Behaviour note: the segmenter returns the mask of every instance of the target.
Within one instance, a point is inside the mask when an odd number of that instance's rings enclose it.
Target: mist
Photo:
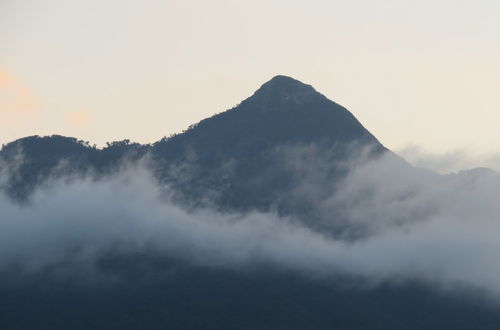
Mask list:
[[[54,178],[37,188],[27,204],[15,202],[3,193],[0,198],[0,274],[5,272],[34,275],[53,267],[60,276],[85,278],[99,281],[110,275],[102,273],[98,263],[111,252],[126,255],[142,252],[175,259],[192,266],[245,271],[265,266],[298,273],[306,278],[327,279],[339,276],[349,276],[360,279],[368,285],[391,282],[419,281],[445,289],[462,287],[479,288],[500,297],[500,266],[497,255],[500,245],[500,221],[499,216],[500,176],[493,171],[472,171],[440,176],[428,170],[413,168],[391,153],[374,159],[359,161],[360,156],[345,164],[350,173],[327,196],[315,192],[315,185],[305,182],[295,190],[318,199],[315,204],[322,221],[336,226],[340,222],[346,230],[335,236],[303,221],[269,212],[222,212],[208,206],[189,210],[174,202],[168,186],[160,186],[147,166],[130,164],[115,174],[99,178],[91,176]],[[289,164],[298,171],[297,175],[306,179],[319,174],[303,175],[309,170],[323,167],[306,158],[307,166]],[[5,181],[10,172],[3,166],[0,183]],[[299,162],[292,154],[288,159]]]

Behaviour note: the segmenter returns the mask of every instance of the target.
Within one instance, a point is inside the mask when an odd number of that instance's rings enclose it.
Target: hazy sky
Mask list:
[[[74,136],[102,145],[106,141],[128,138],[141,142],[151,142],[182,129],[212,114],[231,108],[276,74],[289,75],[310,84],[331,99],[345,106],[389,148],[398,149],[413,145],[437,152],[466,148],[487,152],[500,150],[500,130],[500,2],[496,0],[461,1],[457,0],[405,0],[295,1],[291,0],[213,1],[43,0],[0,0],[0,142],[4,143],[25,135],[55,133]]]

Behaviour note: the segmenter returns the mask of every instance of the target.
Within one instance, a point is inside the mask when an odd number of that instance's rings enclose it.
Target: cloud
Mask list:
[[[0,117],[3,122],[9,122],[21,120],[32,119],[38,116],[41,105],[41,102],[31,89],[25,86],[12,77],[4,70],[0,70]]]
[[[167,188],[159,186],[148,170],[141,166],[132,166],[108,177],[97,179],[90,177],[53,180],[37,190],[28,205],[18,205],[3,195],[0,199],[0,273],[13,269],[22,274],[36,274],[50,267],[62,269],[65,274],[85,274],[85,278],[99,278],[101,261],[112,251],[117,254],[152,253],[168,258],[175,258],[192,265],[245,270],[264,265],[296,272],[308,277],[329,279],[339,275],[356,277],[371,285],[383,282],[421,281],[441,288],[470,287],[484,289],[500,297],[500,265],[497,254],[500,249],[500,203],[500,176],[490,172],[467,172],[444,176],[413,168],[391,154],[373,160],[351,162],[349,173],[328,196],[318,194],[316,206],[323,222],[342,222],[345,228],[353,228],[359,235],[333,235],[291,218],[284,218],[272,213],[222,213],[206,207],[189,211],[171,201]],[[307,183],[300,191],[305,194],[316,188]],[[308,166],[299,166],[301,172]]]
[[[90,112],[85,109],[80,109],[69,114],[66,119],[69,124],[76,127],[83,127],[87,125],[90,121]]]
[[[402,165],[395,157],[388,155],[377,160],[366,162],[352,169],[335,194],[322,202],[322,208],[336,211],[350,226],[363,228],[366,235],[343,249],[339,256],[339,262],[346,271],[375,280],[420,280],[445,286],[460,284],[486,288],[496,294],[500,294],[500,264],[497,260],[496,253],[500,247],[499,237],[500,233],[500,208],[497,201],[500,191],[500,176],[493,171],[469,171],[448,175],[437,175],[431,172]]]

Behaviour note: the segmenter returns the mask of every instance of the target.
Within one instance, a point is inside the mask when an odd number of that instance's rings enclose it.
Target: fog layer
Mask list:
[[[401,160],[390,155],[374,160],[352,163],[348,176],[337,184],[333,194],[318,200],[316,206],[323,222],[342,223],[344,227],[363,233],[354,239],[319,231],[293,218],[284,218],[272,213],[253,212],[242,214],[218,212],[210,208],[187,210],[173,203],[169,197],[168,188],[159,186],[145,166],[132,166],[106,178],[57,178],[38,188],[27,205],[14,202],[5,195],[0,195],[0,272],[14,271],[24,274],[34,274],[50,267],[58,267],[70,273],[99,274],[98,260],[111,251],[127,254],[139,251],[152,251],[167,258],[175,258],[196,266],[245,270],[261,266],[270,266],[316,278],[329,278],[338,275],[354,276],[372,284],[388,281],[400,282],[417,280],[443,287],[467,286],[482,288],[500,296],[500,265],[497,254],[500,249],[500,202],[500,178],[496,173],[488,171],[474,171],[444,176],[402,165]],[[300,193],[314,195],[314,185],[305,183]],[[9,174],[4,170],[1,181]],[[303,172],[308,166],[299,166]]]

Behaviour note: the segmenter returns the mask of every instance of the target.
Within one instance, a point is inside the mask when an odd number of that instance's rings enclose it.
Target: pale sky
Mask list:
[[[288,1],[268,0],[199,1],[57,0],[0,0],[0,144],[27,135],[61,134],[76,137],[101,145],[108,141],[127,138],[140,142],[153,142],[215,113],[229,109],[251,94],[263,83],[278,74],[288,75],[312,85],[329,98],[347,107],[384,145],[395,150],[411,146],[437,152],[467,148],[484,152],[500,152],[500,1],[496,0],[411,0]]]

